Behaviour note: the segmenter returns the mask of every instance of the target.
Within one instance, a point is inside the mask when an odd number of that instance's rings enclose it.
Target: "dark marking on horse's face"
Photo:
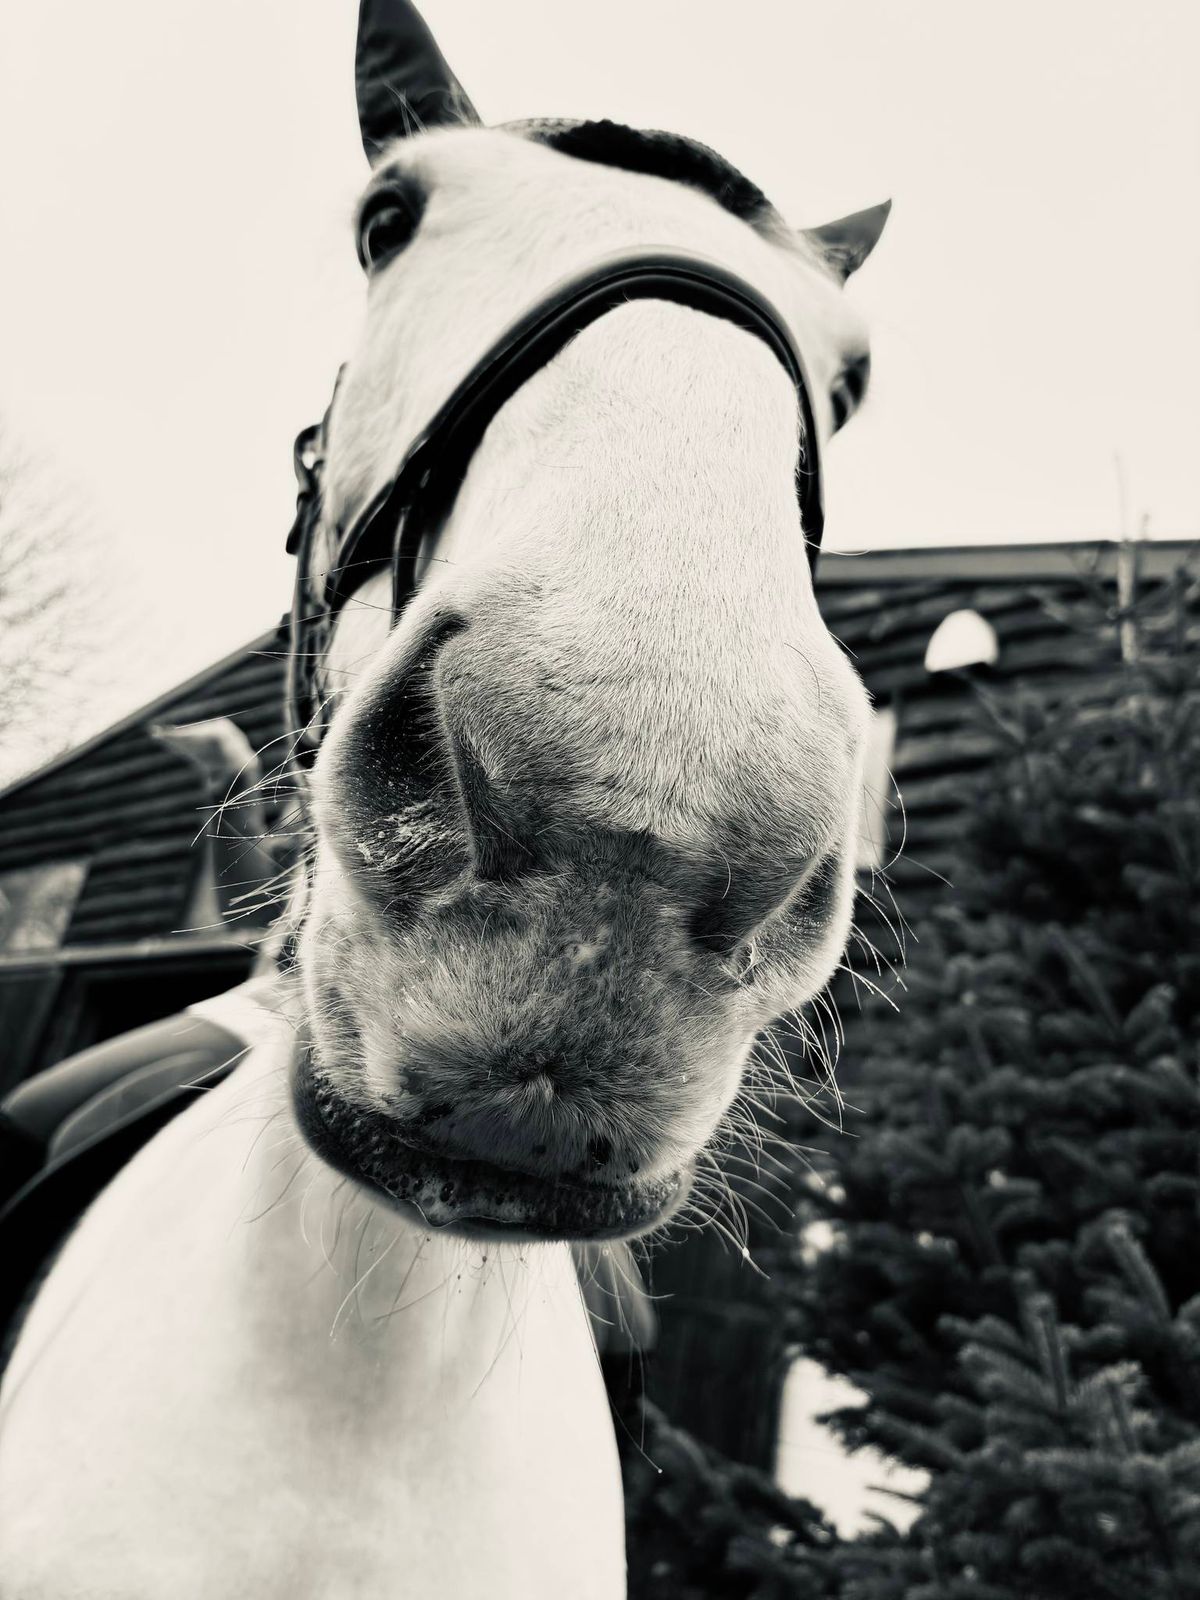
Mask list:
[[[766,230],[783,229],[782,219],[759,187],[713,149],[691,138],[658,130],[640,130],[607,120],[532,119],[508,125],[513,130],[566,155],[626,171],[668,179],[702,191],[734,216],[754,227]]]

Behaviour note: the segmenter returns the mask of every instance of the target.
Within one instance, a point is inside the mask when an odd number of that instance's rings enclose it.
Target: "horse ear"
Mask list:
[[[374,161],[384,146],[393,140],[436,125],[478,123],[479,118],[415,7],[402,0],[360,0],[355,71],[360,132],[368,159]]]
[[[844,281],[863,264],[878,242],[891,209],[891,199],[877,205],[815,228],[803,230],[804,236],[813,242],[831,267]]]

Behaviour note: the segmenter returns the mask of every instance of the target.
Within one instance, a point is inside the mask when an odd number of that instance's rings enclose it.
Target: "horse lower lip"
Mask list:
[[[497,1167],[487,1162],[441,1156],[406,1147],[398,1140],[389,1156],[363,1164],[363,1175],[392,1199],[412,1205],[428,1223],[478,1233],[519,1234],[526,1237],[571,1239],[612,1237],[642,1231],[662,1219],[677,1195],[681,1175],[636,1190],[633,1186],[586,1186],[555,1182]]]
[[[552,1180],[496,1166],[488,1161],[437,1154],[410,1144],[381,1117],[361,1113],[310,1082],[299,1078],[293,1088],[301,1127],[312,1148],[333,1167],[401,1207],[412,1209],[427,1226],[475,1236],[576,1240],[629,1237],[646,1231],[668,1218],[687,1191],[686,1177],[682,1170],[652,1182],[606,1186]]]

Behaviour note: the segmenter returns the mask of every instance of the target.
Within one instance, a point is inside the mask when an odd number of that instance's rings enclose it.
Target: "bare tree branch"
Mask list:
[[[0,784],[69,747],[88,722],[99,691],[93,666],[101,653],[107,610],[101,595],[103,570],[90,516],[58,471],[18,443],[11,429],[0,418]]]

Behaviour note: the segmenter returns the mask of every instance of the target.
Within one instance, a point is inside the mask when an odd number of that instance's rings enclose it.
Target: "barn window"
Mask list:
[[[13,953],[52,950],[58,947],[68,926],[86,876],[86,863],[81,861],[63,861],[0,873],[0,952]]]
[[[928,642],[924,662],[926,672],[933,673],[967,669],[973,667],[995,665],[999,654],[998,638],[994,628],[977,610],[963,609],[949,613],[938,626]]]
[[[868,732],[864,765],[863,801],[856,864],[859,870],[881,869],[889,858],[888,814],[894,801],[894,786],[891,771],[897,728],[896,712],[888,706],[874,710]]]

